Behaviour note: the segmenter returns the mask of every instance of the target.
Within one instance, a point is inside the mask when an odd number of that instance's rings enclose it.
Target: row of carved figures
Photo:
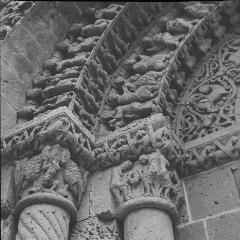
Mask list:
[[[56,44],[56,51],[51,59],[44,64],[43,70],[43,75],[36,78],[33,82],[33,89],[29,90],[27,94],[28,105],[19,111],[18,117],[30,120],[35,117],[46,113],[61,106],[66,106],[71,109],[89,131],[93,132],[99,108],[109,81],[110,76],[114,73],[120,61],[137,38],[141,31],[149,24],[152,19],[152,15],[157,11],[157,8],[145,8],[136,3],[129,3],[124,6],[117,4],[111,4],[104,8],[90,7],[83,10],[81,22],[73,24],[68,31],[68,37],[62,42]],[[131,10],[135,6],[140,10],[130,14]]]
[[[155,24],[149,31],[147,35],[142,37],[141,41],[132,54],[120,67],[117,74],[114,78],[108,95],[105,102],[104,109],[101,113],[101,117],[102,129],[99,130],[101,134],[123,127],[131,122],[151,115],[157,112],[161,112],[173,120],[176,114],[175,109],[181,99],[187,80],[203,58],[218,41],[235,25],[238,20],[234,13],[234,5],[231,3],[223,5],[194,3],[180,3],[180,7],[172,10],[163,16],[159,17]]]

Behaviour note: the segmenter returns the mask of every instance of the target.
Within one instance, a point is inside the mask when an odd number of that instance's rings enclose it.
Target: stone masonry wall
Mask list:
[[[209,171],[186,178],[183,180],[185,192],[187,209],[188,220],[178,226],[179,234],[179,240],[240,240],[240,162],[236,161],[229,164],[213,169]]]

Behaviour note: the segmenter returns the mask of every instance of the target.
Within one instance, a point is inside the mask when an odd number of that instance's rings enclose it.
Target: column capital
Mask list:
[[[138,161],[134,162],[127,160],[113,170],[111,185],[111,191],[115,203],[116,209],[115,215],[117,219],[122,219],[133,210],[144,208],[155,208],[164,211],[171,217],[173,222],[176,223],[178,219],[178,205],[184,200],[180,180],[176,172],[173,167],[173,162],[169,161],[157,148],[154,152],[140,155]]]

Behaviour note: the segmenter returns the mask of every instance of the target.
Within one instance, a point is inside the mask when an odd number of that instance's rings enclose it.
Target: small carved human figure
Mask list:
[[[143,184],[145,191],[145,196],[156,196],[160,197],[167,198],[170,190],[171,185],[171,181],[170,177],[168,173],[167,166],[169,166],[169,162],[168,161],[164,156],[157,152],[153,152],[153,153],[146,155],[141,155],[139,159],[140,163],[144,164],[144,166],[147,162],[147,168],[144,175],[143,180]]]
[[[131,161],[127,160],[118,167],[116,167],[113,171],[111,183],[111,191],[116,204],[118,205],[133,198],[132,194],[128,180],[128,175],[124,174],[125,173],[132,169],[133,165]]]

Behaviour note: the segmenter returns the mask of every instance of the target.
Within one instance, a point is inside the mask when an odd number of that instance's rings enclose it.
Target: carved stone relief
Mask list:
[[[209,58],[204,61],[201,67],[196,74],[194,74],[186,90],[177,114],[177,124],[176,131],[178,136],[185,142],[207,135],[238,123],[239,121],[239,99],[239,77],[240,73],[239,69],[240,63],[239,61],[240,57],[240,40],[239,35],[233,35],[226,38],[211,54]]]
[[[178,209],[182,207],[184,198],[179,178],[215,167],[240,157],[240,136],[237,126],[240,120],[239,75],[240,55],[239,34],[230,34],[236,21],[233,16],[234,10],[226,4],[204,4],[192,2],[179,4],[177,8],[172,10],[172,4],[156,3],[128,3],[124,5],[114,4],[84,9],[80,23],[76,23],[69,29],[68,36],[63,42],[57,44],[53,57],[46,62],[43,68],[43,75],[33,80],[33,88],[27,92],[27,106],[18,113],[18,117],[33,121],[31,127],[24,127],[1,141],[2,164],[12,160],[16,166],[15,173],[16,191],[20,200],[54,194],[58,198],[65,198],[79,207],[86,180],[87,172],[116,165],[112,175],[111,190],[117,208],[132,200],[148,197],[169,202]],[[48,226],[57,221],[63,221],[60,227],[54,234],[52,227],[47,239],[61,239],[59,230],[64,231],[62,239],[68,239],[69,223],[73,217],[65,208],[55,204],[55,210],[59,215],[54,217],[49,209],[50,201],[46,203],[39,203],[34,206],[24,206],[21,210],[17,239],[30,238],[34,233],[23,231],[25,221],[29,216],[38,219],[34,224],[41,224],[42,216],[46,215],[50,220]],[[95,219],[90,219],[83,227],[76,227],[70,239],[95,239],[120,239],[118,230],[101,224]],[[44,116],[48,116],[52,111],[65,105],[80,122],[72,121],[69,117],[55,116],[50,120],[41,120]],[[194,138],[205,137],[228,127],[236,127],[232,132],[201,143],[194,142]],[[172,120],[172,127],[177,122],[176,136],[168,124],[168,120]],[[9,207],[1,200],[1,207],[9,215]],[[205,61],[198,72],[194,72],[201,61]],[[87,133],[96,133],[91,140]],[[208,55],[213,45],[215,47],[212,55]],[[220,45],[215,45],[227,35]],[[133,14],[132,8],[138,9]]]
[[[188,36],[195,28],[202,23],[203,19],[211,9],[215,8],[215,4],[210,4],[202,6],[201,4],[190,3],[185,6],[179,3],[179,8],[168,11],[164,16],[160,16],[150,28],[146,35],[141,38],[138,45],[133,49],[133,53],[121,64],[117,72],[113,77],[110,88],[102,109],[100,124],[100,135],[104,135],[107,132],[116,130],[138,119],[144,118],[156,113],[161,112],[173,118],[174,118],[173,110],[176,105],[179,93],[179,89],[183,88],[183,82],[185,77],[186,71],[178,72],[180,66],[172,64],[176,59],[175,55],[179,54],[179,61],[182,61],[189,70],[195,65],[196,59],[189,52],[188,46],[181,46],[183,42],[187,42]],[[200,38],[198,43],[199,47],[202,51],[206,51],[210,46],[209,39]],[[171,67],[175,79],[171,80],[166,80],[166,74]]]
[[[233,131],[233,133],[226,136],[220,136],[217,138],[206,143],[202,144],[198,146],[190,146],[188,150],[186,151],[185,156],[182,161],[179,161],[177,167],[179,175],[182,177],[197,173],[204,170],[208,170],[214,167],[219,166],[233,160],[239,160],[240,156],[240,130],[236,131]]]
[[[85,189],[87,173],[83,168],[72,161],[69,150],[60,146],[61,145],[57,144],[52,146],[47,146],[43,149],[41,153],[31,158],[26,158],[15,162],[16,166],[15,182],[16,186],[16,191],[18,195],[18,199],[22,198],[35,193],[46,192],[59,194],[65,198],[69,199],[74,202],[77,207],[79,206],[84,189]]]
[[[98,116],[98,112],[111,76],[116,70],[121,60],[125,55],[131,46],[137,39],[138,35],[150,24],[157,12],[161,10],[161,4],[153,3],[149,4],[157,7],[149,7],[143,8],[144,4],[140,3],[129,3],[123,6],[119,4],[113,4],[101,6],[84,8],[81,22],[72,24],[68,32],[68,37],[62,42],[56,44],[56,51],[51,59],[46,62],[43,67],[43,74],[33,81],[33,89],[29,90],[27,94],[27,103],[25,107],[18,112],[18,117],[29,120],[40,116],[47,113],[52,110],[62,106],[66,106],[78,117],[81,122],[91,133],[95,132],[96,122]],[[138,9],[134,14],[130,13],[132,8]]]
[[[125,202],[134,199],[142,197],[153,197],[166,199],[171,201],[178,205],[181,200],[183,200],[183,194],[181,191],[181,185],[179,179],[177,175],[174,171],[170,171],[171,167],[171,163],[160,153],[156,151],[149,154],[144,154],[139,157],[139,161],[134,164],[129,160],[127,160],[119,166],[114,169],[113,172],[111,186],[111,191],[115,202],[117,207],[118,207]]]
[[[14,1],[2,1],[1,5],[0,6],[1,19],[0,22],[1,27],[0,28],[0,40],[3,40],[6,36],[11,30],[12,28],[24,15],[34,4],[34,1],[18,1],[20,2]]]

